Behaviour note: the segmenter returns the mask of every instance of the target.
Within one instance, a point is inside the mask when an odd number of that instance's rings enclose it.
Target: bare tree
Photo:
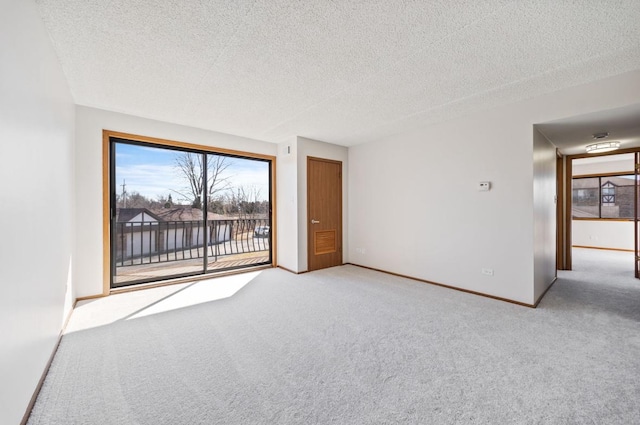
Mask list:
[[[225,174],[225,172],[232,163],[229,157],[216,155],[208,155],[208,169],[207,173],[208,181],[208,195],[211,199],[216,195],[230,189],[230,180],[231,176]]]
[[[121,195],[117,195],[116,204],[118,208],[148,208],[154,205],[155,202],[136,191],[129,192],[131,193],[126,192]]]
[[[206,188],[208,197],[212,199],[215,195],[230,189],[230,177],[225,172],[231,164],[230,158],[225,156],[211,155],[207,155],[207,181],[205,186],[204,177],[204,155],[188,152],[184,152],[176,155],[175,160],[175,165],[186,181],[188,185],[181,191],[173,190],[185,200],[192,203],[193,208],[201,208],[203,194]]]
[[[240,216],[244,218],[257,218],[265,213],[264,208],[264,203],[261,199],[261,189],[254,186],[241,186],[237,188],[237,202]]]

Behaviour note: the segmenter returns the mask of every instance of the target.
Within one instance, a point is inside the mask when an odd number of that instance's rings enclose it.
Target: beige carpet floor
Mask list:
[[[640,416],[640,283],[632,278],[633,263],[620,259],[627,271],[612,272],[590,251],[576,261],[576,272],[564,272],[536,310],[350,266],[297,275],[274,269],[234,278],[129,293],[80,304],[75,311],[30,418],[29,424],[635,424]]]

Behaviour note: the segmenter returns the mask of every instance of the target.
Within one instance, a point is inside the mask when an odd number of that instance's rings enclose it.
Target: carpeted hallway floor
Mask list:
[[[205,282],[123,294],[80,304],[74,313],[31,416],[29,424],[511,424],[631,424],[640,422],[640,282],[632,278],[633,255],[624,274],[589,265],[605,263],[591,252],[575,253],[576,271],[560,273],[560,278],[536,310],[354,267],[345,266],[297,276],[275,268],[207,286]]]

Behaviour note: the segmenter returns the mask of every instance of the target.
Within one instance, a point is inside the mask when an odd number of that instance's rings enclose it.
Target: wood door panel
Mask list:
[[[307,161],[307,176],[308,182],[307,186],[308,210],[308,267],[310,271],[342,264],[342,162],[309,157]]]
[[[319,231],[314,231],[314,254],[316,255],[333,253],[338,251],[337,240],[337,233],[335,229],[331,230]]]

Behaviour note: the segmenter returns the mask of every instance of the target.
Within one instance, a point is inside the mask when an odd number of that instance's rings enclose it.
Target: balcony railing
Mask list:
[[[116,267],[204,258],[206,251],[209,262],[216,261],[220,257],[236,254],[269,251],[271,235],[269,219],[231,219],[229,220],[208,220],[205,227],[203,221],[126,222],[116,224],[114,239]]]

